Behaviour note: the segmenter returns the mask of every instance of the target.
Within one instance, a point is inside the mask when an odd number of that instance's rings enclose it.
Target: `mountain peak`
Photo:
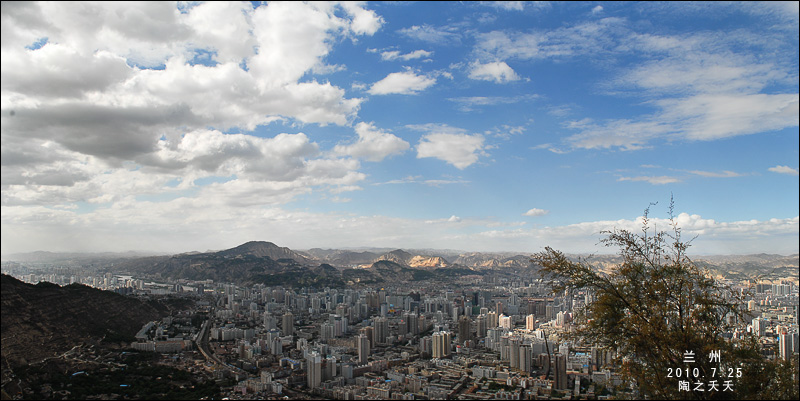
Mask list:
[[[299,263],[304,264],[308,262],[308,258],[288,248],[279,246],[271,242],[263,241],[250,241],[236,247],[218,252],[217,254],[225,256],[243,256],[248,255],[258,257],[268,257],[273,260],[286,259],[293,259]]]
[[[407,265],[409,261],[414,255],[411,254],[401,249],[396,249],[396,250],[389,252],[378,257],[375,261],[390,261],[402,265]]]

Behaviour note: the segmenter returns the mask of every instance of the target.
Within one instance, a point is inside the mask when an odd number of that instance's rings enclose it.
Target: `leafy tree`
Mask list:
[[[619,266],[607,272],[593,266],[588,257],[572,261],[562,253],[549,247],[534,256],[532,261],[542,266],[542,274],[558,293],[580,290],[589,291],[595,300],[575,315],[576,327],[568,336],[576,340],[615,351],[623,373],[633,386],[635,396],[657,399],[765,399],[774,398],[797,399],[797,369],[791,364],[781,364],[768,361],[761,356],[757,339],[740,331],[737,340],[730,335],[746,319],[745,295],[719,283],[707,272],[701,269],[685,254],[692,241],[681,241],[681,230],[673,217],[674,205],[671,199],[669,207],[671,232],[654,231],[648,217],[650,206],[644,211],[641,234],[619,229],[602,232],[606,236],[601,242],[604,246],[618,248],[622,260]],[[690,381],[689,391],[680,388],[680,381]],[[716,390],[712,390],[711,380],[716,382]],[[695,390],[700,382],[704,391]],[[719,360],[712,358],[717,351]]]

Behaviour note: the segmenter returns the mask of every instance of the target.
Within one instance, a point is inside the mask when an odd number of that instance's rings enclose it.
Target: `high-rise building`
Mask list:
[[[308,355],[306,359],[307,365],[307,384],[310,389],[316,388],[320,386],[322,378],[322,359],[320,355],[315,350],[312,353]]]
[[[437,331],[432,336],[432,358],[442,358],[450,354],[451,333],[444,331]]]
[[[779,335],[779,355],[781,360],[787,361],[791,359],[792,353],[792,345],[793,341],[792,338],[785,328],[783,328]]]
[[[337,314],[329,315],[329,321],[334,327],[334,336],[339,337],[347,333],[348,329],[348,323],[346,318],[341,315]]]
[[[276,319],[272,316],[270,312],[266,311],[263,316],[264,330],[269,331],[277,328]]]
[[[282,331],[284,336],[289,336],[294,334],[294,318],[291,312],[287,311],[282,317]]]
[[[556,326],[559,327],[564,327],[566,322],[566,315],[563,311],[559,311],[556,315]]]
[[[511,330],[513,327],[512,318],[509,316],[501,315],[499,318],[499,327],[506,328],[504,329]]]
[[[360,334],[362,334],[366,336],[369,342],[370,348],[371,349],[375,347],[374,338],[374,327],[370,326],[368,326],[360,329]]]
[[[466,316],[460,316],[458,323],[458,342],[463,344],[463,343],[472,339],[471,332],[471,323],[472,323],[470,318]]]
[[[488,312],[486,315],[487,322],[487,326],[489,329],[498,327],[499,319],[498,320],[498,315],[497,313],[492,311],[493,312]]]
[[[488,327],[487,322],[486,315],[482,314],[476,318],[477,338],[482,338],[486,336],[487,331]]]
[[[753,331],[754,335],[761,337],[765,335],[766,333],[767,321],[764,320],[759,318],[755,318],[757,319],[753,319],[752,323]]]
[[[389,333],[388,319],[384,317],[377,317],[373,320],[374,332],[374,344],[386,344]]]
[[[509,364],[512,369],[520,369],[520,352],[521,338],[517,337],[510,337],[509,340]]]
[[[432,358],[441,358],[444,356],[443,347],[443,340],[441,332],[437,332],[432,334],[432,352],[431,354]]]
[[[559,354],[555,356],[555,360],[554,373],[555,374],[553,383],[554,389],[561,390],[568,388],[568,383],[566,369],[567,356]]]
[[[359,365],[363,365],[367,363],[370,353],[370,349],[369,340],[365,334],[360,334],[357,338],[358,360]]]
[[[329,380],[334,378],[337,374],[337,367],[336,369],[337,360],[335,356],[329,356],[331,357],[325,359],[325,365],[326,373],[322,376],[326,376]]]
[[[280,338],[281,337],[274,337],[270,342],[270,351],[273,355],[280,356],[282,355],[283,351],[282,346],[282,342]]]
[[[530,344],[520,346],[519,351],[520,356],[519,357],[519,368],[521,371],[530,373],[532,371],[533,357],[533,353],[532,348]]]
[[[335,338],[335,329],[333,325],[329,322],[323,322],[320,327],[320,336],[321,340],[326,341],[330,340],[334,338]]]
[[[414,313],[408,313],[407,316],[408,333],[412,335],[418,335],[420,331],[419,326],[419,321],[418,316]]]
[[[526,318],[526,330],[530,332],[531,332],[536,329],[536,322],[535,315],[531,314],[529,314]]]

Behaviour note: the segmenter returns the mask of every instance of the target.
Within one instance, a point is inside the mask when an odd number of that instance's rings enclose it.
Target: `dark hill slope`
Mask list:
[[[40,361],[45,358],[63,354],[76,345],[97,343],[102,340],[132,338],[145,322],[158,319],[169,312],[158,303],[147,303],[134,298],[77,284],[62,287],[51,283],[27,284],[7,275],[2,275],[0,280],[2,304],[2,367],[12,367]]]

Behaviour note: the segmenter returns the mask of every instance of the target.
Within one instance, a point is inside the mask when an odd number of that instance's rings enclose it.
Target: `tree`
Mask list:
[[[617,229],[601,232],[606,236],[601,242],[605,247],[617,247],[622,260],[616,268],[606,272],[592,265],[589,257],[572,261],[561,252],[548,247],[542,252],[535,254],[532,261],[542,267],[541,273],[550,283],[555,293],[582,289],[591,293],[595,300],[576,314],[576,329],[567,335],[577,341],[615,351],[624,374],[640,397],[659,399],[720,399],[797,398],[797,370],[789,364],[778,364],[766,360],[761,356],[757,339],[739,330],[735,340],[731,334],[746,320],[745,293],[735,291],[713,279],[709,272],[698,268],[686,254],[691,242],[681,240],[681,230],[673,217],[674,204],[671,199],[669,207],[670,232],[658,232],[651,228],[648,216],[651,204],[644,212],[641,233]],[[686,391],[681,382],[690,382],[690,390]]]

